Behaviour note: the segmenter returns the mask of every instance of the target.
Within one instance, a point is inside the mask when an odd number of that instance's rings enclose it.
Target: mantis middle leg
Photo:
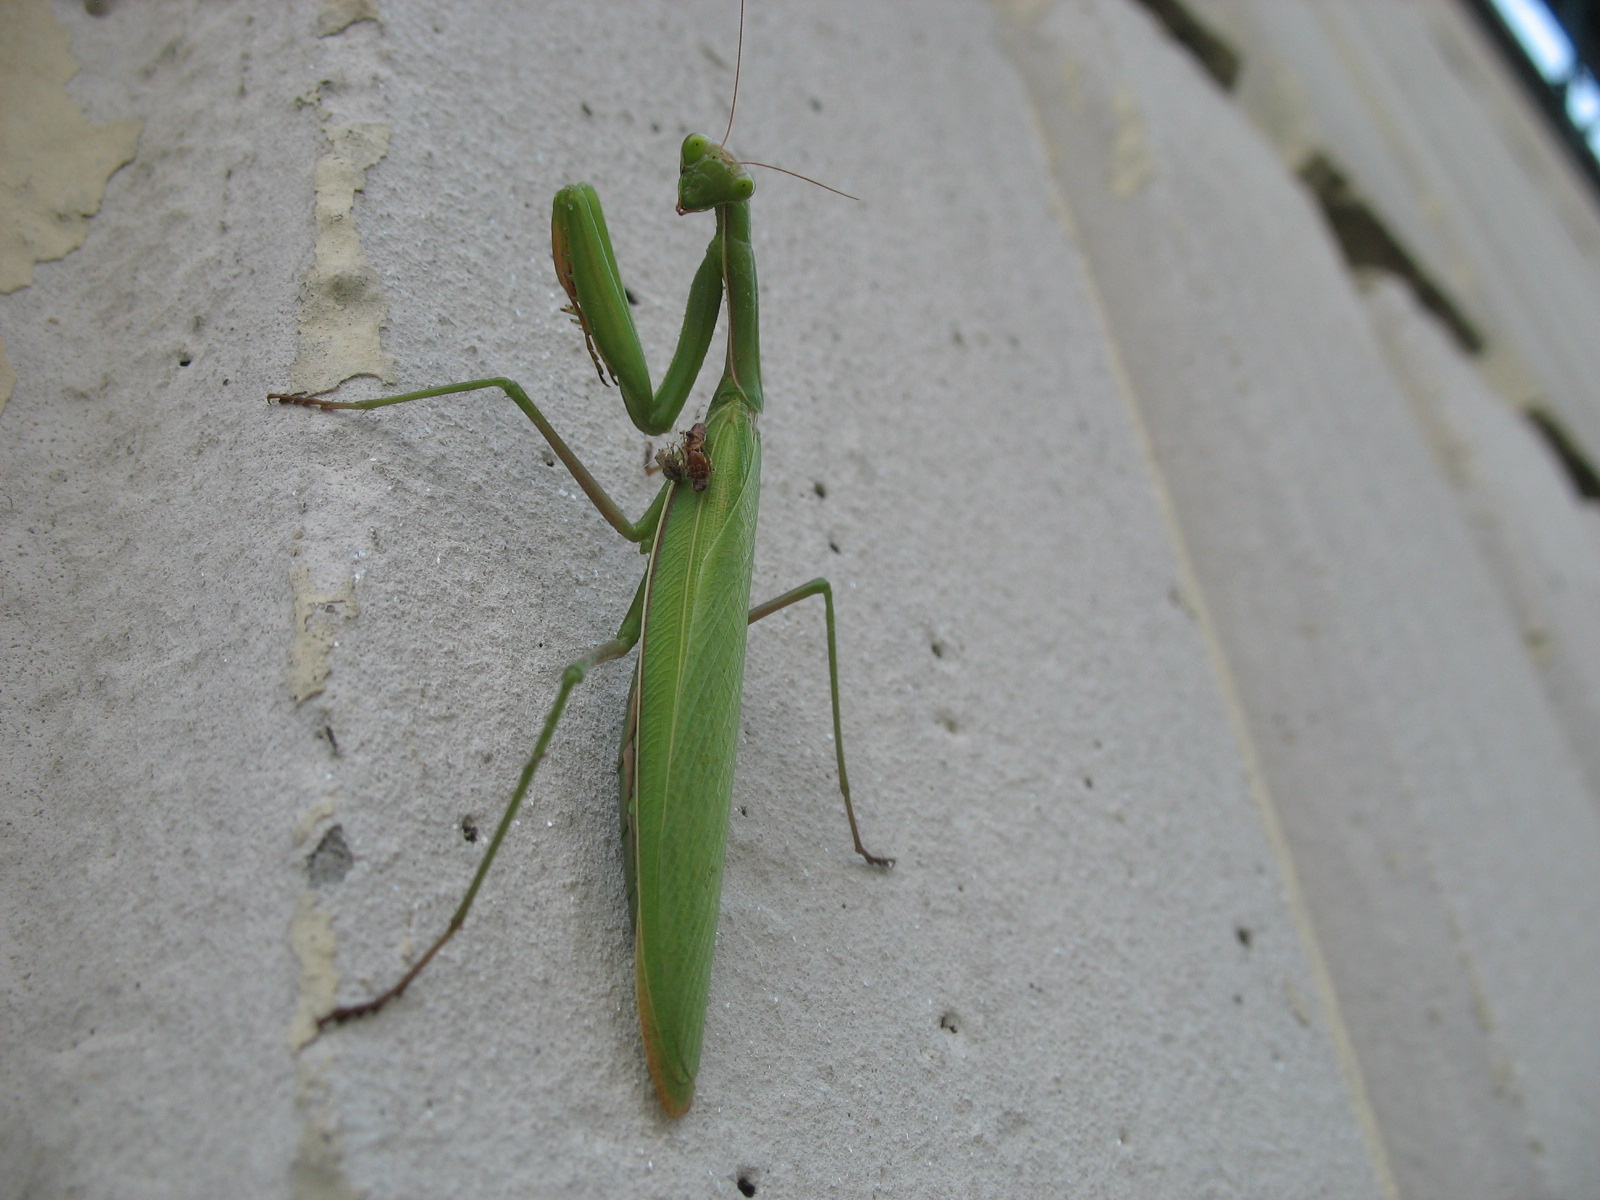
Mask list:
[[[820,594],[824,599],[830,686],[834,736],[839,783],[856,852],[871,866],[891,867],[895,859],[872,854],[863,845],[852,803],[842,743],[842,729],[833,598],[830,583],[824,578],[817,578],[750,609],[747,621],[751,624],[805,598]]]

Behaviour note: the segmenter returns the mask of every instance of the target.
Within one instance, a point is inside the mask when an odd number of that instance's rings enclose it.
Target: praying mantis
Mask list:
[[[762,450],[756,421],[763,408],[755,263],[749,211],[754,179],[736,157],[701,133],[681,144],[677,212],[714,212],[716,231],[692,280],[680,338],[659,389],[653,388],[596,191],[583,182],[560,189],[553,202],[552,249],[555,268],[602,384],[615,383],[635,426],[650,437],[669,431],[685,405],[708,351],[725,297],[728,313],[725,367],[705,415],[674,448],[658,456],[666,481],[640,518],[631,521],[572,452],[517,382],[504,377],[478,379],[369,400],[335,401],[302,394],[273,394],[269,400],[326,410],[363,410],[462,393],[500,391],[528,417],[605,520],[630,542],[649,545],[647,568],[615,636],[567,665],[548,715],[482,859],[445,931],[386,992],[322,1016],[319,1028],[374,1013],[401,995],[461,927],[532,783],[573,690],[594,667],[639,649],[627,706],[619,763],[625,868],[634,935],[637,1005],[649,1069],[662,1109],[673,1119],[687,1112],[693,1100],[708,998],[736,753],[748,625],[812,595],[823,597],[838,783],[856,852],[872,867],[889,868],[894,861],[864,848],[855,816],[844,758],[833,594],[827,579],[819,578],[750,607]]]

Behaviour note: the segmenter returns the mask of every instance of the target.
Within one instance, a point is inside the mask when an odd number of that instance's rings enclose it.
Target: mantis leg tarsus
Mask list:
[[[392,1000],[397,999],[444,945],[461,926],[454,920],[445,933],[420,957],[397,983],[385,992],[367,1001],[352,1005],[338,1007],[318,1019],[317,1026],[319,1032],[331,1025],[339,1024],[376,1013]]]
[[[311,394],[301,392],[297,393],[270,393],[265,398],[270,402],[276,401],[280,406],[293,405],[317,408],[326,410],[346,406],[338,402],[324,401]]]
[[[817,578],[749,610],[747,623],[752,624],[769,615],[810,596],[819,594],[824,598],[830,686],[836,757],[840,789],[856,852],[871,866],[886,868],[894,866],[895,858],[873,854],[865,848],[860,835],[851,797],[842,743],[842,728],[834,611],[831,584],[824,578]]]

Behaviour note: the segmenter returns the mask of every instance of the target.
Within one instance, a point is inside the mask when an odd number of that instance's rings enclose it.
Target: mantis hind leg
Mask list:
[[[395,985],[372,999],[357,1004],[339,1007],[318,1019],[318,1029],[375,1013],[400,996],[449,940],[461,928],[481,886],[525,798],[538,765],[544,757],[571,693],[593,667],[626,655],[639,640],[645,591],[643,580],[615,637],[597,646],[568,665],[563,672],[561,685],[514,791],[466,891],[445,931],[416,961]]]
[[[819,594],[824,598],[828,659],[834,738],[839,784],[856,852],[870,865],[887,868],[893,866],[895,859],[872,854],[863,845],[852,803],[842,743],[842,729],[833,598],[830,583],[824,578],[817,578],[749,610],[748,623],[753,623],[805,598]]]

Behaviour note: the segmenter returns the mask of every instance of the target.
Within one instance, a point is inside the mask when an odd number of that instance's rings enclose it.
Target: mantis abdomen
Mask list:
[[[645,585],[643,632],[621,756],[624,851],[635,932],[637,995],[644,1044],[661,1103],[671,1117],[686,1111],[693,1097],[709,985],[737,742],[760,481],[760,445],[754,415],[732,395],[707,415],[706,450],[715,468],[703,492],[686,481],[675,483],[663,511]]]

